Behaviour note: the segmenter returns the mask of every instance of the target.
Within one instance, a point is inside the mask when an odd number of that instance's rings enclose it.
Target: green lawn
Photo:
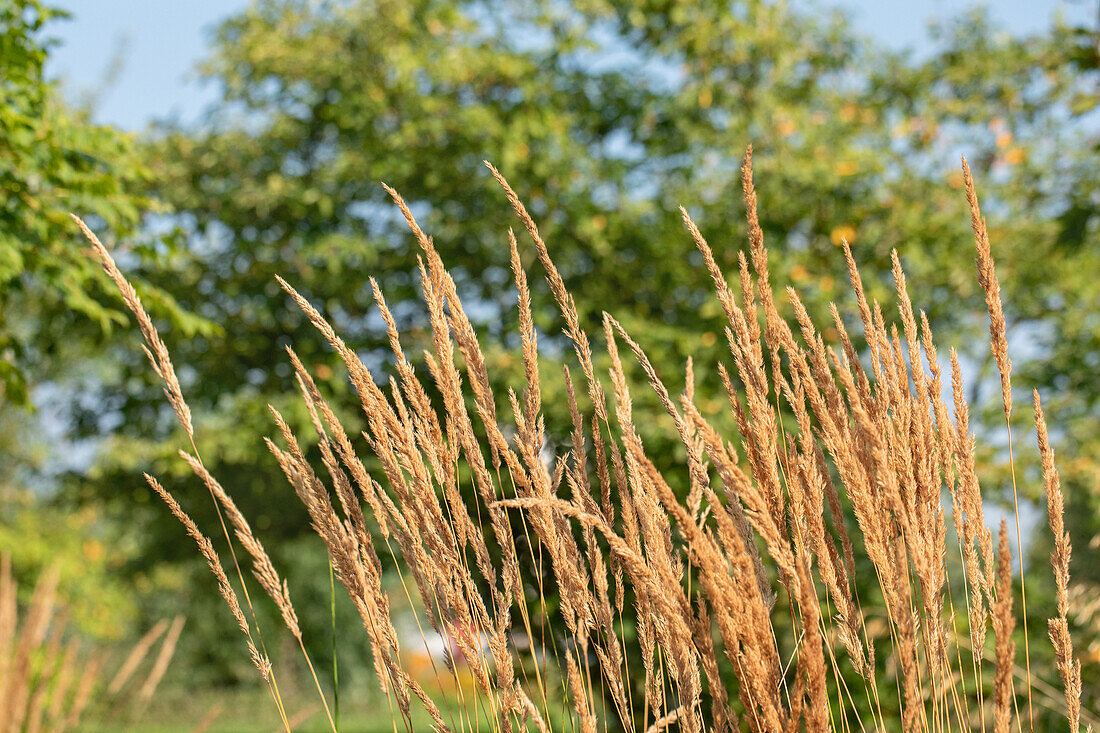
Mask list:
[[[205,733],[277,733],[283,729],[270,697],[261,689],[234,691],[207,690],[199,692],[169,688],[158,691],[157,698],[144,709],[111,710],[91,710],[78,730],[87,733],[190,733],[206,722]],[[360,696],[365,702],[355,703],[347,700],[353,690],[342,691],[339,727],[341,733],[402,733],[407,729],[400,720],[394,723],[387,701],[374,688]],[[321,733],[331,730],[316,699],[296,694],[286,705],[294,733]],[[456,704],[444,712],[444,717],[454,730],[492,730],[485,709],[476,719],[472,714],[469,719]],[[413,707],[413,731],[430,730],[430,720],[414,700]]]

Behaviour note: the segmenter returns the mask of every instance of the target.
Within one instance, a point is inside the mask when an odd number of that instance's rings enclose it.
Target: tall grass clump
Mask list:
[[[75,729],[91,708],[114,709],[113,716],[143,710],[152,699],[169,666],[184,624],[184,617],[178,616],[170,623],[162,619],[146,632],[119,661],[111,650],[85,642],[69,629],[67,609],[59,598],[59,574],[56,568],[48,568],[37,577],[29,599],[21,606],[10,555],[0,552],[0,733],[20,733],[59,732]],[[159,641],[160,647],[150,664],[144,664]],[[112,667],[115,672],[108,678],[107,673]]]
[[[367,423],[361,437],[350,435],[292,347],[287,350],[315,435],[297,435],[273,407],[275,434],[266,443],[303,505],[364,625],[378,679],[396,719],[412,730],[414,705],[424,708],[436,731],[462,730],[487,712],[494,730],[768,731],[1033,729],[1031,654],[1016,650],[1024,590],[1015,587],[1006,523],[995,538],[987,527],[970,416],[955,350],[942,365],[926,317],[911,302],[899,256],[893,255],[897,317],[867,295],[850,248],[843,245],[865,351],[834,304],[829,324],[814,323],[795,288],[776,289],[758,217],[750,148],[742,169],[750,241],[731,285],[701,230],[680,210],[724,311],[731,366],[716,367],[738,434],[724,436],[696,405],[692,362],[687,362],[682,393],[674,394],[645,354],[645,333],[629,334],[610,313],[601,318],[600,358],[536,224],[505,177],[489,166],[534,245],[577,359],[564,373],[572,429],[563,455],[548,461],[540,358],[530,294],[515,235],[509,231],[526,386],[520,392],[495,386],[477,337],[439,252],[395,190],[386,187],[417,241],[419,278],[430,318],[432,348],[414,366],[382,291],[371,281],[394,357],[393,376],[374,375],[313,305],[282,278],[279,282],[345,363]],[[240,549],[305,655],[290,591],[233,501],[194,452],[182,454],[217,503],[243,605],[214,545],[154,478],[147,477],[207,558],[257,669],[283,708],[236,555]],[[478,689],[456,710],[403,668],[379,551],[399,565],[422,601],[427,624],[459,645]],[[1069,540],[1064,527],[1064,501],[1038,393],[1034,411],[1050,520],[1058,610],[1048,628],[1064,699],[1045,687],[1037,702],[1080,729],[1080,673],[1069,632]],[[626,361],[635,361],[682,442],[686,496],[679,496],[645,445],[638,425],[657,416],[636,412]],[[981,284],[987,296],[992,349],[1001,373],[1006,419],[1011,411],[1010,367],[993,253],[969,172],[964,166]],[[151,362],[194,449],[192,418],[164,344],[107,250],[86,227],[85,233],[138,320]],[[535,631],[550,592],[557,594],[555,641]],[[305,455],[315,446],[325,470],[318,474]],[[795,320],[781,318],[779,298],[787,300]],[[571,709],[563,718],[554,707],[565,699]],[[944,496],[950,499],[951,543]]]

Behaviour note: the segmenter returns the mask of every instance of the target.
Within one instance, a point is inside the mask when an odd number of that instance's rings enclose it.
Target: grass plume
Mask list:
[[[900,254],[893,253],[897,322],[869,297],[848,243],[843,246],[866,354],[836,305],[829,324],[816,324],[795,289],[774,286],[758,212],[750,148],[741,170],[750,242],[732,287],[705,237],[684,208],[680,213],[725,314],[730,366],[716,368],[738,433],[726,436],[695,399],[695,366],[688,362],[683,393],[677,394],[646,356],[645,333],[632,334],[611,314],[603,314],[600,354],[533,218],[503,174],[487,164],[534,246],[580,368],[577,380],[567,365],[564,376],[571,426],[554,455],[543,411],[543,379],[529,287],[516,236],[506,233],[517,292],[524,382],[521,395],[497,385],[441,254],[396,190],[385,187],[407,222],[419,251],[417,271],[431,326],[430,350],[414,365],[379,286],[370,281],[394,357],[395,375],[373,374],[315,306],[287,281],[278,281],[344,362],[367,423],[361,441],[350,436],[294,350],[287,351],[316,435],[298,435],[275,408],[270,450],[296,493],[363,623],[381,687],[410,731],[414,703],[423,706],[437,731],[459,730],[483,707],[497,730],[779,731],[876,729],[932,731],[1012,727],[1019,695],[1026,694],[1031,720],[1031,663],[1025,640],[1025,680],[1015,664],[1013,588],[1006,527],[1002,526],[996,552],[985,520],[973,434],[957,355],[950,351],[952,405],[944,401],[944,376],[927,318],[911,301]],[[457,726],[435,694],[401,666],[401,643],[383,586],[380,550],[391,554],[416,587],[429,625],[459,646],[477,690]],[[1075,731],[1080,722],[1080,673],[1068,631],[1069,546],[1060,483],[1037,395],[1036,423],[1052,532],[1059,615],[1048,625],[1065,691],[1066,718]],[[308,662],[289,591],[231,498],[192,453],[184,457],[212,495]],[[1006,420],[1011,412],[1011,383],[1004,315],[987,232],[968,167],[963,163],[978,252],[978,274],[989,308],[992,352],[1000,371]],[[165,346],[109,253],[84,229],[140,325],[153,365],[193,447],[193,427]],[[265,680],[271,666],[210,542],[155,479],[148,480],[200,546]],[[684,499],[644,442],[640,421],[669,420],[683,448]],[[664,415],[640,414],[626,357],[637,364]],[[952,594],[944,494],[949,495],[963,594]],[[548,642],[534,622],[552,586],[561,604]],[[569,707],[564,721],[551,715],[554,699]],[[312,444],[320,450],[320,469],[305,458]]]

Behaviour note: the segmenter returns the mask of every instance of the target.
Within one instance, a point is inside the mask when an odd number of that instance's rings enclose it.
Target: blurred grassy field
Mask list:
[[[277,733],[283,729],[271,700],[264,689],[250,689],[235,691],[209,690],[198,692],[170,688],[157,692],[157,697],[144,709],[137,707],[125,710],[94,710],[77,730],[87,733],[190,733],[197,730],[206,733]],[[368,700],[355,704],[345,704],[342,698],[339,726],[341,733],[381,733],[407,730],[402,721],[394,720],[387,702],[375,689],[367,691],[349,689],[343,692],[349,698],[357,696]],[[297,695],[285,705],[295,733],[322,733],[331,729],[316,699]],[[456,704],[443,713],[454,729],[488,730],[492,728],[485,710],[476,718],[466,716]],[[431,724],[428,717],[414,704],[412,730],[430,730]]]

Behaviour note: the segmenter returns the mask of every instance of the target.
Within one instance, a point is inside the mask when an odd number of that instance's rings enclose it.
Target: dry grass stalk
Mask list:
[[[191,733],[205,733],[218,719],[224,710],[224,705],[218,703],[211,707],[207,713],[192,730]]]
[[[1056,585],[1058,616],[1048,620],[1049,635],[1054,648],[1059,672],[1063,682],[1070,731],[1077,732],[1080,726],[1081,662],[1074,659],[1069,629],[1069,565],[1071,553],[1070,539],[1064,523],[1064,498],[1039,394],[1036,389],[1034,396],[1035,423],[1045,485],[1049,522],[1054,539],[1051,561]]]
[[[97,237],[78,216],[70,215],[91,245],[96,256],[108,276],[118,287],[124,303],[134,315],[146,344],[142,347],[155,372],[163,383],[166,396],[191,445],[196,460],[190,465],[202,467],[202,462],[194,438],[194,430],[191,411],[183,396],[182,389],[166,347],[133,286],[122,274],[110,253]],[[211,495],[219,520],[248,609],[255,620],[255,615],[250,598],[223,515],[221,505],[211,489]],[[285,728],[289,730],[277,683],[269,666],[264,678],[270,689]],[[260,650],[264,648],[262,636],[257,626],[256,632]]]
[[[991,351],[998,368],[1001,382],[1002,400],[1008,437],[1008,447],[1012,481],[1014,514],[1016,529],[1017,547],[1022,547],[1011,425],[1012,400],[1010,372],[1011,362],[1008,355],[1007,328],[986,222],[981,213],[970,168],[964,156],[962,165],[967,197],[971,212],[977,255],[976,260],[978,280],[984,292],[990,321]],[[1027,674],[1028,716],[1030,730],[1034,730],[1029,637],[1027,626],[1028,619],[1026,593],[1026,584],[1021,583],[1021,606],[1024,631],[1025,661]],[[1023,551],[1018,554],[1020,576],[1024,577]]]
[[[145,701],[151,700],[167,669],[173,656],[185,622],[184,616],[177,616],[173,621],[165,637],[153,666],[139,692],[139,697]]]
[[[32,595],[20,618],[20,606],[9,554],[0,552],[0,733],[36,733],[40,731],[66,731],[76,727],[93,699],[102,704],[121,702],[125,681],[139,668],[151,645],[167,626],[167,622],[158,622],[126,655],[111,684],[106,686],[102,673],[110,656],[106,649],[91,649],[83,653],[80,639],[68,628],[66,610],[58,599],[59,573],[55,566],[38,575]],[[163,651],[146,684],[152,694],[168,666],[172,655]],[[176,623],[182,625],[182,616]]]
[[[278,281],[346,364],[367,423],[361,437],[380,470],[372,476],[337,416],[293,350],[288,351],[328,478],[323,480],[306,458],[307,447],[279,412],[271,410],[280,441],[267,444],[302,503],[365,627],[379,682],[408,726],[414,699],[424,706],[438,731],[452,730],[437,701],[400,664],[401,649],[372,536],[374,526],[416,585],[430,625],[460,648],[479,692],[475,704],[492,712],[494,730],[549,729],[553,684],[536,662],[535,682],[520,674],[513,633],[526,633],[528,649],[538,646],[529,604],[544,602],[548,582],[557,590],[562,618],[553,650],[575,727],[595,732],[604,713],[629,730],[789,731],[865,727],[925,731],[985,727],[982,664],[988,623],[994,627],[994,727],[1005,731],[1014,705],[1011,571],[1004,526],[996,556],[986,523],[958,357],[951,351],[954,415],[942,396],[943,375],[927,318],[913,306],[899,255],[892,260],[900,323],[889,323],[880,304],[869,299],[847,242],[843,248],[871,365],[867,372],[837,306],[830,310],[839,345],[829,345],[795,289],[784,291],[795,318],[789,326],[775,293],[758,215],[750,149],[742,170],[749,236],[734,292],[699,227],[680,210],[724,310],[732,368],[717,367],[741,441],[736,448],[695,403],[695,365],[687,363],[684,391],[675,398],[638,341],[608,313],[601,322],[610,371],[600,375],[586,325],[530,213],[497,168],[488,167],[532,240],[580,367],[578,384],[565,366],[566,401],[572,421],[563,453],[550,461],[531,295],[515,235],[508,231],[510,262],[515,277],[525,386],[521,395],[495,388],[477,334],[438,251],[397,192],[386,186],[417,242],[420,282],[430,318],[431,342],[419,371],[402,347],[400,331],[377,282],[370,280],[394,357],[395,373],[386,383],[371,373],[314,306],[281,277]],[[1036,411],[1055,549],[1060,616],[1049,623],[1073,724],[1080,677],[1068,636],[1068,540],[1053,455],[1037,401]],[[684,447],[685,502],[644,445],[620,343],[634,359]],[[301,644],[301,634],[288,590],[230,496],[193,455],[184,453],[253,559],[255,575]],[[1001,372],[1006,419],[1012,411],[1007,339],[989,241],[968,169],[964,167],[978,251],[979,281],[987,294],[993,354]],[[155,480],[149,479],[205,555],[263,676],[270,668],[209,541]],[[177,414],[188,416],[161,340],[105,250],[87,234],[136,315]],[[955,632],[956,599],[947,597],[945,490],[949,493],[962,564],[967,640]],[[632,593],[640,669],[628,670],[622,613]],[[879,600],[858,597],[856,555],[863,551],[878,582]],[[772,621],[789,614],[790,638]],[[964,666],[959,646],[972,648],[972,664]],[[896,685],[897,705],[878,691]]]
[[[193,438],[193,427],[190,409],[183,397],[182,390],[166,347],[141,302],[132,284],[124,277],[107,249],[81,219],[74,215],[73,219],[93,248],[105,271],[118,288],[125,304],[135,316],[140,330],[148,345],[143,347],[153,369],[163,383],[166,396],[187,436]]]
[[[1007,523],[1002,519],[999,537],[997,572],[996,599],[992,617],[996,641],[996,657],[994,685],[994,729],[996,733],[1007,733],[1010,729],[1013,701],[1013,682],[1012,678],[1015,655],[1015,643],[1011,637],[1016,623],[1013,613],[1011,573],[1012,569],[1011,556],[1008,540]]]
[[[242,633],[246,638],[250,659],[266,682],[269,678],[271,665],[267,658],[257,649],[253,640],[251,628],[242,610],[236,593],[228,579],[210,540],[198,528],[192,519],[182,509],[178,503],[160,484],[155,478],[146,474],[145,478],[149,485],[167,505],[170,511],[183,525],[187,533],[197,544],[199,551],[207,562],[216,579],[221,594]]]
[[[168,628],[168,621],[163,619],[157,623],[139,639],[108,686],[108,693],[113,694],[120,692],[136,671],[156,642]]]

